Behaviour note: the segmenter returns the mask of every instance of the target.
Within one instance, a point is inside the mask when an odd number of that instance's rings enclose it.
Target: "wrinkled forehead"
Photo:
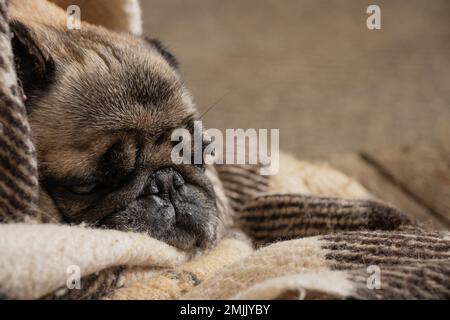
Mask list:
[[[180,124],[188,117],[194,117],[195,111],[190,94],[184,86],[177,72],[170,67],[167,62],[156,53],[149,49],[133,50],[120,50],[116,48],[113,55],[110,48],[98,47],[83,50],[83,58],[81,62],[75,61],[68,65],[62,65],[58,67],[58,72],[60,91],[64,92],[65,96],[57,98],[65,100],[61,106],[64,113],[76,127],[75,131],[83,128],[90,133],[99,130],[105,131],[118,130],[125,128],[133,128],[137,130],[157,131],[163,128],[173,127]]]

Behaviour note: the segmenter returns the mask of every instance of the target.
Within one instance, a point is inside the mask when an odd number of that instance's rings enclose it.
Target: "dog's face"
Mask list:
[[[172,245],[185,249],[208,246],[215,241],[219,221],[216,194],[203,166],[189,165],[174,165],[171,160],[171,152],[174,145],[170,137],[175,128],[186,128],[192,131],[196,113],[190,97],[179,77],[176,60],[158,42],[114,34],[96,27],[85,26],[80,30],[71,31],[41,26],[31,26],[16,22],[11,25],[15,35],[14,46],[18,71],[27,99],[26,103],[38,156],[41,185],[51,197],[64,221],[71,223],[85,222],[91,225],[123,230],[145,232]]]

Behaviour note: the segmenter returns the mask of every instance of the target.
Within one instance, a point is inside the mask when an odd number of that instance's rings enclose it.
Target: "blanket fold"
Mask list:
[[[183,262],[187,259],[186,254],[164,243],[142,234],[121,232],[110,230],[97,230],[80,227],[45,224],[9,224],[0,226],[0,257],[0,292],[7,293],[9,298],[22,299],[35,299],[43,296],[66,285],[67,281],[71,275],[71,267],[75,267],[80,273],[81,277],[90,275],[108,268],[120,266],[149,266],[153,268],[172,267]],[[59,295],[64,294],[59,289]]]

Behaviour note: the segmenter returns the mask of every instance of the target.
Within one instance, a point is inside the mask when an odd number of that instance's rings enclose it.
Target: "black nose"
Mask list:
[[[185,182],[182,176],[176,171],[172,169],[168,168],[156,172],[150,183],[146,188],[145,192],[146,194],[163,195],[167,195],[171,192],[182,187]]]

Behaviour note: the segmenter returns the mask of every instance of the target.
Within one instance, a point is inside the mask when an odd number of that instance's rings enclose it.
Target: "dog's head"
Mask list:
[[[50,196],[63,220],[70,223],[86,222],[91,225],[117,229],[144,232],[180,248],[208,247],[216,238],[219,219],[216,192],[208,176],[208,170],[202,165],[174,165],[170,159],[174,144],[171,140],[171,132],[178,127],[193,131],[196,112],[188,92],[181,81],[176,60],[158,41],[113,33],[101,28],[85,25],[79,31],[15,21],[11,25],[14,36],[13,44],[18,73],[27,98],[26,105],[38,154],[41,186]]]

